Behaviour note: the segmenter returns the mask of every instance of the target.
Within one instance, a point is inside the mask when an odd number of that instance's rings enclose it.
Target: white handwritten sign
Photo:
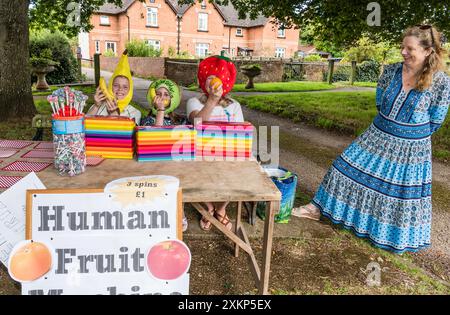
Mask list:
[[[177,279],[159,279],[149,272],[149,251],[159,243],[166,243],[181,237],[181,191],[178,178],[168,176],[142,176],[120,179],[109,183],[104,190],[41,190],[29,191],[27,207],[27,238],[46,244],[52,253],[53,259],[51,270],[35,281],[22,283],[22,293],[34,295],[39,294],[105,294],[109,295],[126,294],[189,294],[189,275],[184,270]]]
[[[6,267],[8,259],[10,253],[15,244],[25,239],[25,217],[26,191],[29,189],[45,189],[45,187],[33,171],[0,195],[0,260]]]

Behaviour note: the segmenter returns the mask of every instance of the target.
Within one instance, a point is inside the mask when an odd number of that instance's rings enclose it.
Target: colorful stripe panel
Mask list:
[[[196,139],[196,131],[192,125],[184,125],[182,126],[160,126],[156,127],[152,126],[138,127],[137,129],[136,144],[137,158],[139,162],[152,161],[165,161],[188,160],[194,160],[196,147],[195,143]]]
[[[91,116],[85,118],[85,127],[86,155],[89,157],[99,156],[103,158],[120,159],[132,159],[134,154],[134,135],[135,125],[134,121],[127,117],[115,116]]]
[[[252,150],[253,132],[254,128],[252,124],[248,122],[238,123],[216,122],[204,122],[197,126],[197,155],[199,159],[210,160],[219,160],[242,159],[247,160],[251,158],[252,154]]]

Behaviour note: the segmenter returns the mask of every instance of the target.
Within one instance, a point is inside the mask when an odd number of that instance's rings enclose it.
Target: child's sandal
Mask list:
[[[209,231],[211,229],[212,225],[212,223],[205,217],[203,215],[199,222],[200,224],[201,229],[205,231]],[[211,210],[213,211],[207,211],[212,215],[214,215],[215,211],[215,209]]]
[[[220,213],[216,212],[214,215],[217,220],[222,224],[229,230],[233,229],[232,228],[232,223],[227,215],[228,214],[222,215]]]

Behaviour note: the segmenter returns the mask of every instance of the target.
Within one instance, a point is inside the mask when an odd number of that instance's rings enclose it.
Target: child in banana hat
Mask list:
[[[156,126],[175,125],[186,124],[186,120],[180,116],[175,114],[174,110],[179,106],[181,98],[181,90],[175,82],[167,79],[160,79],[152,82],[147,93],[147,99],[150,105],[150,111],[147,117],[141,121],[141,126]]]
[[[141,119],[141,112],[129,104],[133,96],[133,82],[128,60],[127,52],[126,49],[119,61],[118,65],[115,70],[109,82],[109,86],[107,88],[103,78],[101,78],[99,87],[98,87],[94,96],[94,105],[89,110],[87,114],[89,115],[112,116],[125,116],[133,119],[138,126]]]

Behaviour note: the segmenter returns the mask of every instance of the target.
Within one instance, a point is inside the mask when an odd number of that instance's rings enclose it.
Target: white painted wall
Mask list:
[[[80,32],[78,37],[79,39],[79,45],[81,48],[82,59],[90,59],[91,57],[89,53],[89,33],[84,32]]]

